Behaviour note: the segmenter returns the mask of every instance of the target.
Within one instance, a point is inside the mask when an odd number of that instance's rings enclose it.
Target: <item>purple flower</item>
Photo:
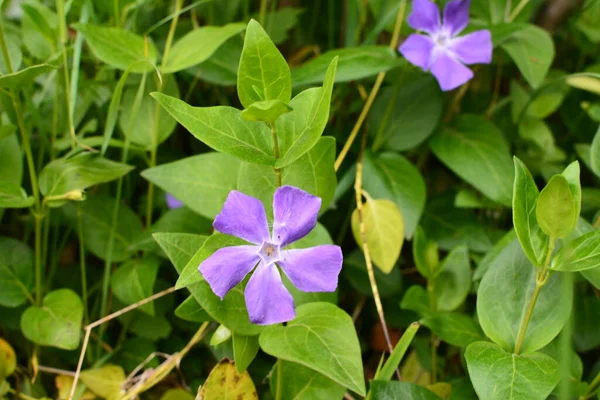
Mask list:
[[[438,81],[443,91],[451,90],[465,83],[473,77],[473,73],[466,65],[479,63],[490,64],[492,57],[492,46],[491,33],[487,30],[480,30],[460,37],[456,36],[468,25],[470,0],[456,0],[448,2],[445,7],[442,21],[438,6],[430,0],[414,0],[411,13],[408,18],[408,23],[412,28],[425,32],[426,34],[411,34],[398,49],[408,61],[426,71],[431,71]]]
[[[184,204],[179,200],[169,193],[166,193],[166,199],[167,207],[170,209],[174,209],[179,208],[184,206]]]
[[[336,289],[343,258],[340,247],[333,245],[322,245],[306,249],[284,249],[284,247],[306,236],[316,225],[318,212],[321,206],[321,199],[292,186],[283,186],[276,190],[273,201],[274,219],[272,234],[270,234],[265,211],[261,202],[257,199],[237,191],[230,192],[221,212],[216,216],[213,225],[217,231],[244,239],[253,244],[221,248],[200,264],[199,270],[214,292],[221,299],[248,274],[256,267],[245,289],[245,298],[250,320],[253,324],[266,325],[289,321],[295,317],[293,298],[283,283],[277,265],[280,267],[295,287],[304,292],[331,292]]]

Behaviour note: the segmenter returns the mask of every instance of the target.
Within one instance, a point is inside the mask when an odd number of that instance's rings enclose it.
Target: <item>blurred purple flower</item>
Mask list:
[[[316,225],[318,212],[321,206],[321,199],[292,186],[283,186],[276,190],[273,201],[274,219],[272,235],[270,235],[265,211],[261,202],[257,199],[237,191],[230,192],[221,212],[216,216],[213,226],[217,231],[244,239],[253,244],[221,248],[200,264],[199,270],[214,292],[221,299],[248,274],[257,266],[245,289],[245,298],[250,320],[253,324],[266,325],[289,321],[295,317],[293,298],[283,283],[277,265],[280,267],[295,287],[304,292],[331,292],[336,290],[343,259],[341,247],[333,245],[322,245],[306,249],[284,249],[284,247],[306,236]]]
[[[470,0],[454,0],[447,3],[445,7],[442,20],[438,6],[430,0],[413,0],[412,11],[408,18],[408,25],[427,34],[411,34],[398,49],[408,61],[426,71],[431,71],[438,81],[442,90],[449,91],[465,83],[473,77],[473,72],[465,66],[478,63],[489,64],[492,58],[492,46],[491,33],[487,30],[480,30],[460,37],[456,36],[468,25]]]
[[[184,204],[179,200],[169,193],[166,193],[166,199],[167,207],[170,209],[174,209],[179,208],[184,206]]]

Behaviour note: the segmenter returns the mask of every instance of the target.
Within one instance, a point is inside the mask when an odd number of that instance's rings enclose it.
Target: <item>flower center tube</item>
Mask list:
[[[274,263],[281,260],[280,255],[280,246],[269,242],[264,242],[261,247],[260,252],[259,250],[259,255],[262,261],[267,265]]]

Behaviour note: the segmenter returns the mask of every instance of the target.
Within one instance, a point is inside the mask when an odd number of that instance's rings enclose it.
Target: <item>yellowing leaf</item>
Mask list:
[[[16,356],[14,350],[9,343],[4,340],[0,337],[0,369],[6,376],[10,376],[14,372],[16,368]]]
[[[567,78],[567,82],[570,86],[587,91],[600,95],[600,80],[598,77],[586,76],[582,76],[572,75]]]
[[[377,267],[385,273],[389,273],[393,268],[400,254],[404,238],[404,223],[402,215],[396,204],[388,200],[374,200],[370,199],[363,205],[363,219],[366,235],[366,239],[369,250],[374,263]],[[362,250],[362,242],[358,210],[355,210],[352,216],[352,231],[357,242]]]
[[[237,371],[234,362],[228,359],[223,359],[211,372],[204,385],[200,388],[197,399],[202,400],[220,399],[221,400],[253,400],[258,398],[254,384],[247,371],[240,374]]]
[[[59,375],[55,377],[55,384],[58,390],[58,400],[68,400],[71,392],[74,380],[73,376]],[[86,390],[81,397],[78,398],[81,400],[92,400],[98,398],[95,394],[88,390]],[[78,387],[82,384],[78,383]]]
[[[121,394],[121,386],[125,381],[126,379],[124,370],[120,366],[114,365],[107,365],[100,368],[82,371],[80,378],[83,383],[85,383],[90,390],[99,396],[110,400],[119,398]]]

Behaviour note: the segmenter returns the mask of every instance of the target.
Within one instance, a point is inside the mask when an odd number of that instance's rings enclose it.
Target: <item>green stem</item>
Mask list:
[[[522,345],[527,329],[530,320],[538,297],[541,289],[547,281],[549,274],[548,269],[555,246],[556,239],[550,236],[548,250],[544,264],[541,270],[536,273],[536,286],[534,290],[527,310],[522,322],[521,323],[514,351],[514,355],[518,355]]]
[[[278,138],[275,125],[274,123],[269,125],[271,129],[271,130],[273,141],[273,148],[274,156],[276,160],[280,158],[278,139]],[[282,186],[282,169],[280,168],[274,168],[274,171],[276,175],[276,186],[278,187]]]
[[[431,361],[432,365],[431,374],[431,383],[433,384],[437,382],[437,348],[436,344],[437,340],[436,336],[432,331],[431,336]],[[430,278],[432,279],[428,279],[427,286],[429,301],[430,310],[434,313],[437,309],[437,305],[436,302],[437,300],[435,296],[435,278]]]
[[[36,304],[41,305],[42,303],[43,292],[42,281],[42,270],[41,253],[42,231],[42,224],[43,216],[36,214],[35,219],[35,271],[36,293]]]
[[[113,10],[115,21],[115,26],[119,27],[120,25],[120,13],[119,0],[113,0]]]
[[[276,389],[275,400],[281,400],[282,388],[282,360],[278,358],[277,363],[277,380]]]
[[[259,17],[259,21],[260,25],[264,27],[265,25],[266,20],[267,0],[261,0],[260,4]]]
[[[81,204],[78,204],[77,212],[78,226],[80,265],[81,278],[82,298],[83,303],[84,307],[84,326],[88,326],[89,322],[88,299],[87,281],[86,264],[84,243],[83,232],[83,226],[82,217]]]
[[[529,2],[529,0],[521,0],[512,12],[509,17],[507,22],[509,23],[514,21],[514,20],[527,5]]]

